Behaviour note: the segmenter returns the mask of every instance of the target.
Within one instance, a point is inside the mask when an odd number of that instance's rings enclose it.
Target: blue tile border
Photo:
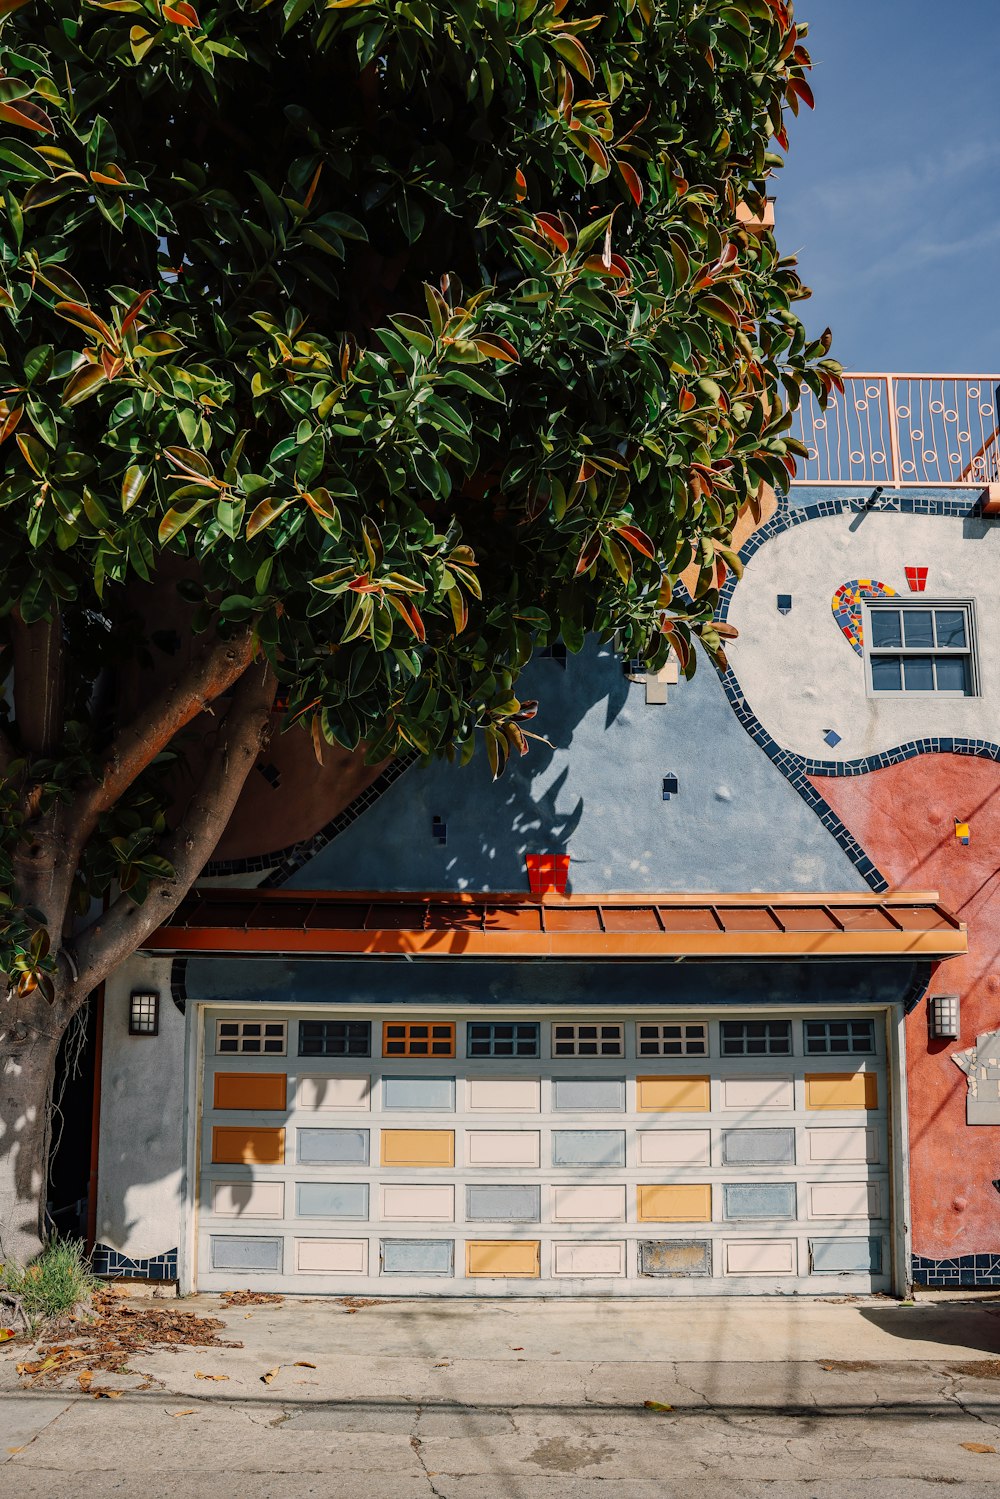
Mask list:
[[[133,1259],[110,1247],[99,1243],[95,1245],[91,1259],[93,1273],[100,1277],[160,1281],[175,1281],[178,1275],[178,1250],[174,1248],[159,1255],[147,1258]]]
[[[839,778],[863,775],[930,752],[966,755],[1000,761],[1000,744],[980,739],[932,737],[909,741],[889,750],[854,760],[814,759],[781,747],[769,734],[748,704],[732,665],[719,673],[728,701],[741,725],[810,807],[875,893],[888,891],[889,882],[809,778]],[[777,511],[747,539],[739,554],[745,565],[761,547],[782,533],[808,521],[837,515],[870,513],[931,514],[962,519],[975,514],[979,497],[971,492],[957,499],[925,494],[883,493],[874,498],[860,496],[823,498],[800,504],[779,493]],[[730,573],[721,591],[716,618],[725,622],[739,580]]]
[[[914,1284],[930,1288],[951,1289],[970,1287],[982,1289],[1000,1289],[1000,1250],[994,1253],[977,1253],[946,1259],[934,1259],[916,1254],[912,1256],[911,1274]]]

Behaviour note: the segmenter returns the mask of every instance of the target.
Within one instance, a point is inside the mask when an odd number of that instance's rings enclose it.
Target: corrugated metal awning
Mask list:
[[[539,957],[612,959],[649,958],[942,958],[967,952],[966,926],[939,904],[936,893],[898,893],[881,897],[851,894],[579,895],[348,893],[206,889],[192,893],[171,920],[142,944],[147,952],[495,958]]]

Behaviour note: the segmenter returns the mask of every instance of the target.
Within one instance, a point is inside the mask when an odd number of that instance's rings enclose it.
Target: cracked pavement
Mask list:
[[[61,1387],[22,1388],[14,1368],[25,1346],[0,1352],[0,1492],[30,1499],[86,1494],[124,1499],[228,1499],[580,1499],[688,1499],[920,1499],[960,1485],[964,1499],[994,1499],[1000,1491],[1000,1299],[929,1300],[908,1307],[884,1299],[811,1301],[776,1298],[622,1303],[607,1301],[386,1301],[352,1310],[332,1299],[288,1299],[280,1306],[220,1308],[217,1296],[198,1296],[178,1306],[221,1317],[243,1348],[189,1347],[134,1356],[135,1373],[101,1376],[101,1386],[122,1389],[119,1399],[96,1399],[68,1378]]]

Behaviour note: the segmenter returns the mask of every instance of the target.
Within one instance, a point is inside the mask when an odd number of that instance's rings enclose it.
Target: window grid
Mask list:
[[[539,1043],[540,1027],[538,1023],[511,1022],[506,1023],[468,1022],[466,1053],[470,1057],[502,1056],[507,1057],[538,1057],[540,1053]]]
[[[216,1031],[216,1054],[269,1055],[284,1055],[286,1051],[287,1031],[287,1022],[267,1022],[244,1020],[218,1020]]]
[[[298,1056],[370,1057],[371,1053],[371,1023],[367,1021],[347,1020],[303,1020],[299,1022],[298,1043]]]
[[[869,604],[866,635],[869,687],[875,695],[924,693],[942,696],[967,696],[976,694],[974,633],[971,604],[955,602],[933,604],[923,600],[919,603]]]
[[[805,1021],[805,1052],[810,1055],[875,1054],[875,1032],[873,1020],[869,1019],[846,1020]]]
[[[654,1024],[636,1023],[637,1056],[680,1056],[685,1055],[708,1056],[707,1024],[678,1023]]]
[[[455,1057],[455,1023],[407,1023],[385,1022],[383,1026],[383,1056],[440,1057]]]
[[[620,1057],[624,1055],[624,1026],[620,1024],[568,1024],[552,1023],[552,1056],[609,1056]]]
[[[721,1051],[722,1056],[733,1056],[792,1055],[791,1023],[787,1021],[720,1021]]]

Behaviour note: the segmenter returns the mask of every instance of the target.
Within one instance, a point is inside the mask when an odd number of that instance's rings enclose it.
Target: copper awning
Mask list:
[[[898,893],[881,897],[854,894],[578,895],[351,893],[206,889],[192,893],[171,920],[143,943],[144,951],[165,953],[294,954],[321,956],[382,956],[627,959],[638,958],[943,958],[967,952],[966,927],[939,904],[935,893]]]

